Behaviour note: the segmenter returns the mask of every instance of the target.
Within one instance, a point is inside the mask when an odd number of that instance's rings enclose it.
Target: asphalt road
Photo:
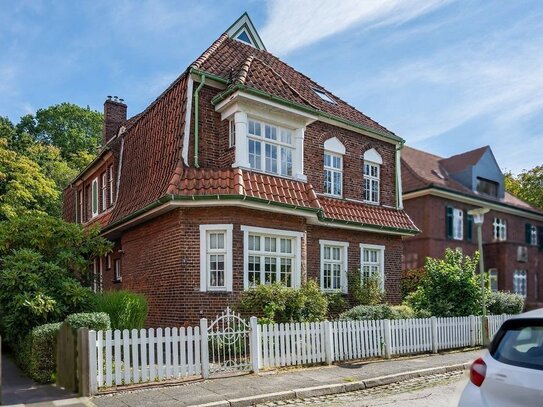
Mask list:
[[[293,400],[275,404],[271,402],[262,406],[286,405],[303,406],[308,405],[331,406],[350,406],[357,407],[376,406],[415,407],[457,406],[461,393],[468,380],[468,372],[456,372],[441,375],[437,375],[414,379],[400,383],[354,392],[299,400]]]

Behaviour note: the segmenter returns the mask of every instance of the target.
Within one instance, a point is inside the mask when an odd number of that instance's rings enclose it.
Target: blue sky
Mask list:
[[[126,1],[80,1],[0,0],[0,114],[16,121],[23,115],[39,108],[66,101],[100,110],[107,95],[117,95],[127,100],[130,116],[144,109],[244,11],[248,11],[269,50],[287,62],[405,139],[409,145],[446,156],[490,144],[502,168],[517,172],[543,163],[543,2],[536,0],[459,1],[445,0],[362,0],[177,1],[156,0]]]

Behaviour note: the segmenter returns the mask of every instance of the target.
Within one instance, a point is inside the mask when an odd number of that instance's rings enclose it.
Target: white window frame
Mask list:
[[[114,260],[114,282],[121,282],[122,280],[121,266],[122,266],[120,257]]]
[[[464,238],[463,231],[464,233],[464,211],[461,209],[453,208],[453,239],[456,240],[463,240]]]
[[[493,239],[496,241],[506,241],[507,239],[507,223],[505,219],[501,218],[494,218],[493,225]]]
[[[85,215],[84,195],[84,190],[82,187],[79,191],[78,189],[78,197],[79,203],[78,201],[79,207],[79,223],[82,224],[84,223]]]
[[[105,171],[101,176],[101,186],[102,200],[101,205],[102,203],[102,210],[104,211],[108,208],[107,201],[107,172]]]
[[[319,240],[320,250],[320,283],[321,291],[326,292],[337,292],[348,293],[348,288],[347,274],[348,272],[348,251],[349,243],[347,242],[327,240]],[[336,289],[324,288],[324,275],[325,263],[339,264],[338,262],[333,260],[325,260],[325,247],[336,248],[340,248],[341,257],[339,262],[342,267],[340,277],[340,288]]]
[[[111,269],[112,265],[112,259],[111,254],[107,254],[106,259],[106,269],[109,270]]]
[[[380,270],[379,270],[381,281],[381,289],[384,293],[385,277],[384,269],[385,253],[385,245],[364,244],[362,243],[359,245],[360,249],[360,278],[362,279],[364,273],[363,268],[364,264],[364,250],[376,250],[380,251],[379,255],[379,266]]]
[[[233,245],[233,224],[207,224],[199,226],[200,232],[200,292],[207,292],[215,291],[230,292],[233,290],[233,263],[232,259]],[[207,246],[207,235],[212,232],[223,232],[225,236],[224,239],[224,249],[222,249],[220,254],[224,254],[224,281],[225,285],[222,287],[211,287],[209,284],[208,255],[215,254]]]
[[[95,257],[93,261],[93,290],[95,293],[102,292],[103,285],[102,283],[103,279],[102,264],[102,258],[100,257]]]
[[[488,270],[489,280],[489,289],[492,291],[497,291],[499,290],[498,279],[498,269],[496,268],[491,268]],[[494,285],[495,287],[492,286]]]
[[[513,292],[522,296],[525,297],[527,296],[527,271],[523,269],[517,269],[514,271],[513,278]]]
[[[364,161],[363,175],[364,191],[364,202],[372,204],[380,204],[380,164],[369,161]],[[376,168],[376,176],[371,176],[371,169],[372,167]],[[374,193],[373,188],[373,184],[377,184],[376,193]],[[366,185],[367,180],[369,184],[369,190]],[[369,191],[369,200],[366,193],[366,192]],[[366,168],[370,169],[369,170],[367,175]]]
[[[247,126],[247,161],[250,166],[250,145],[251,141],[260,143],[260,167],[251,167],[251,170],[284,177],[293,178],[295,175],[295,167],[294,162],[296,159],[296,149],[294,144],[295,130],[283,126],[279,126],[269,122],[260,120],[252,117],[248,117]],[[276,162],[277,172],[266,170],[266,144],[276,148]],[[286,149],[290,151],[290,174],[282,172],[283,163],[282,149]],[[275,128],[276,135],[276,139],[270,139],[265,137],[266,129],[266,125]],[[250,133],[251,122],[260,125],[260,135],[254,135]],[[290,133],[290,143],[281,141],[281,132],[284,131]]]
[[[110,165],[108,169],[108,183],[109,193],[110,205],[113,205],[114,201],[113,179],[113,165]]]
[[[248,276],[249,256],[249,234],[257,234],[265,237],[286,238],[292,238],[293,245],[292,250],[293,257],[292,266],[292,288],[299,288],[301,283],[301,249],[303,232],[257,227],[242,225],[241,230],[243,234],[244,243],[243,247],[244,253],[244,269],[243,273],[244,279],[244,290],[250,289]],[[262,269],[260,273],[264,273]]]
[[[323,192],[328,195],[338,197],[342,197],[343,191],[343,155],[329,151],[324,151],[324,179]],[[331,190],[329,191],[326,190],[326,177],[327,173],[330,173]],[[334,180],[334,174],[339,174],[340,183],[339,184],[339,191],[337,191]],[[339,159],[339,168],[334,166],[334,158]],[[329,166],[326,165],[326,157],[329,156],[331,165]]]
[[[538,242],[538,238],[537,227],[536,225],[530,225],[530,245],[535,246],[537,246]]]
[[[91,212],[92,218],[96,217],[99,213],[99,206],[100,204],[98,195],[99,191],[98,177],[94,178],[91,184]],[[96,206],[94,206],[95,201],[96,202]]]
[[[234,119],[230,119],[229,121],[228,119],[229,133],[229,147],[234,147],[235,145],[236,134],[235,129],[235,121]]]

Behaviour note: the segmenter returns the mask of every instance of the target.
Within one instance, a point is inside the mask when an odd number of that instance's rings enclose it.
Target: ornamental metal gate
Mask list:
[[[227,309],[211,323],[208,329],[209,371],[210,374],[230,374],[244,372],[248,373],[252,370],[251,355],[251,336],[252,328],[250,323],[227,307]]]

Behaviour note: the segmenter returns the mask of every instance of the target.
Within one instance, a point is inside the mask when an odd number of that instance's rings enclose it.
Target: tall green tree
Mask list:
[[[522,171],[519,175],[515,176],[510,172],[505,174],[505,186],[507,191],[535,207],[543,209],[543,165],[539,165],[529,170]]]
[[[103,117],[102,113],[70,103],[63,103],[40,109],[33,115],[22,116],[20,123],[15,127],[19,138],[24,139],[23,134],[29,134],[36,143],[41,143],[58,147],[63,158],[73,167],[80,171],[94,157],[102,142],[102,131]]]

